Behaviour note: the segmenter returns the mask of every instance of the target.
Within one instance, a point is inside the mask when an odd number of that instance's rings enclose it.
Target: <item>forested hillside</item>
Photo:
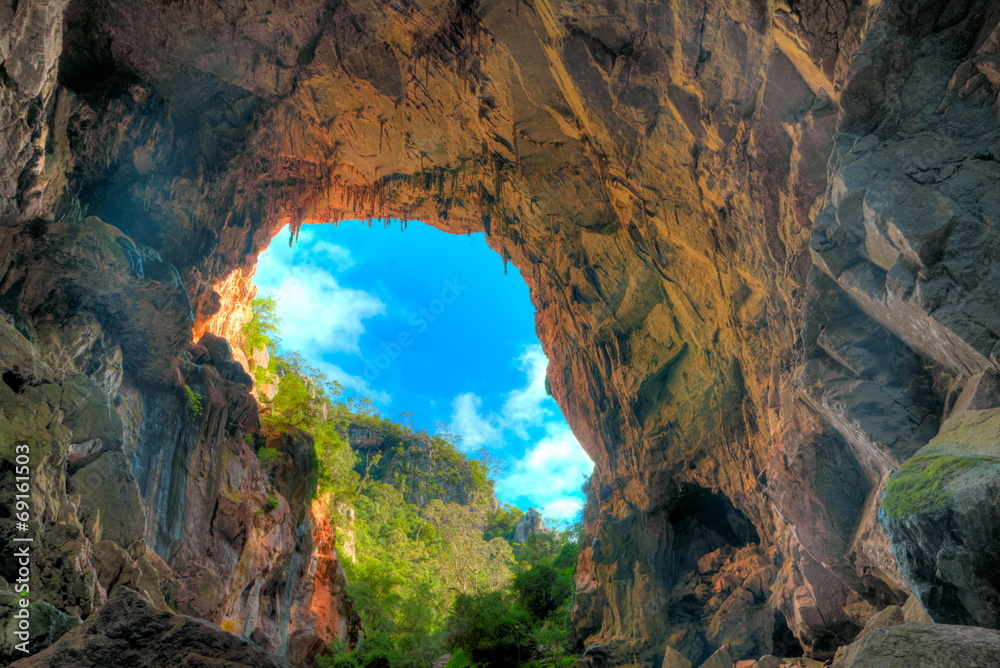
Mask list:
[[[280,449],[293,433],[312,440],[315,472],[309,488],[312,496],[330,496],[339,552],[348,577],[347,591],[362,619],[363,632],[350,642],[329,645],[316,659],[322,668],[417,668],[446,665],[450,668],[516,666],[531,667],[573,665],[568,619],[578,547],[578,528],[530,530],[527,522],[517,531],[523,511],[497,501],[488,466],[463,454],[444,425],[433,435],[380,415],[370,400],[357,397],[344,398],[342,389],[293,353],[278,354],[279,327],[271,299],[254,299],[254,319],[243,329],[241,346],[250,364],[261,405],[262,433],[255,444],[257,456],[268,470],[282,467],[290,456]]]

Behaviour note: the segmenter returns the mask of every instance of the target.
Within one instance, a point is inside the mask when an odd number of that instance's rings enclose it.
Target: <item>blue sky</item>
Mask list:
[[[565,423],[557,404],[544,392],[547,361],[535,334],[533,309],[526,286],[513,264],[506,267],[481,235],[452,236],[421,223],[382,225],[348,221],[338,225],[306,226],[290,249],[286,229],[260,257],[255,280],[260,295],[274,295],[282,325],[282,349],[299,351],[312,364],[346,387],[345,394],[373,398],[384,416],[397,417],[407,411],[413,428],[435,432],[437,423],[448,422],[452,433],[462,438],[458,446],[471,455],[484,448],[505,465],[496,482],[499,499],[525,509],[532,505],[553,519],[570,520],[582,506],[580,487],[593,466]]]

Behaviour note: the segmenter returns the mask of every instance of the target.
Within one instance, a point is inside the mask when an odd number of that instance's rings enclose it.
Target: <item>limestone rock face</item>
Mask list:
[[[524,544],[533,535],[546,532],[542,516],[535,508],[530,508],[527,512],[519,518],[515,526],[514,533],[514,542]]]
[[[158,608],[198,616],[255,641],[266,649],[296,657],[303,665],[328,642],[356,637],[358,622],[343,593],[343,575],[333,540],[332,515],[320,509],[311,514],[307,487],[312,471],[312,440],[307,435],[289,435],[278,445],[294,464],[288,471],[263,471],[251,445],[259,429],[257,401],[249,394],[251,381],[225,340],[206,332],[197,344],[191,343],[192,310],[176,271],[150,249],[142,249],[114,228],[93,217],[74,222],[9,225],[12,243],[0,252],[7,287],[5,318],[0,323],[0,403],[5,507],[14,508],[15,445],[26,446],[30,454],[33,555],[31,580],[33,627],[39,636],[29,646],[39,651],[71,627],[74,618],[89,618],[121,586],[138,590]],[[19,533],[10,514],[0,519],[5,563],[11,562]],[[312,610],[289,623],[294,605]],[[270,495],[280,494],[279,506],[264,513]],[[4,607],[0,617],[9,625],[13,608]]]
[[[492,248],[521,269],[536,308],[538,334],[550,359],[548,385],[597,467],[588,489],[587,544],[580,557],[574,618],[576,640],[589,666],[659,665],[668,646],[698,666],[725,646],[734,662],[798,650],[823,659],[853,638],[878,611],[917,593],[933,618],[996,625],[975,581],[989,537],[978,472],[949,487],[962,514],[878,521],[887,478],[935,437],[944,419],[998,407],[997,362],[997,101],[1000,9],[989,0],[835,0],[827,3],[759,2],[507,1],[171,3],[51,0],[0,6],[0,220],[8,243],[0,247],[0,404],[10,416],[2,446],[24,440],[37,449],[42,555],[70,555],[41,565],[49,604],[73,616],[90,616],[119,583],[142,589],[151,600],[231,626],[277,651],[299,652],[285,635],[294,597],[271,586],[289,571],[319,581],[292,540],[306,511],[291,498],[261,517],[254,507],[273,490],[296,487],[261,471],[242,435],[254,431],[254,400],[224,346],[203,333],[232,338],[245,318],[255,257],[282,226],[364,217],[417,218],[451,232],[484,231]],[[934,552],[937,534],[955,528],[963,545]]]

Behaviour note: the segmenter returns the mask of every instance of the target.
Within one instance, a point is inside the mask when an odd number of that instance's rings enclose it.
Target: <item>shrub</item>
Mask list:
[[[517,522],[525,513],[517,507],[504,503],[500,503],[494,512],[490,515],[486,531],[486,538],[501,537],[512,543],[516,527]]]
[[[269,354],[276,354],[277,350],[276,341],[278,334],[280,322],[276,313],[276,300],[272,297],[254,298],[251,303],[253,318],[241,328],[243,348],[248,357],[252,357],[254,351],[261,349],[267,350]]]
[[[450,659],[444,668],[476,668],[467,654],[463,651],[461,649],[454,651]]]
[[[258,450],[257,455],[258,459],[260,462],[261,466],[266,468],[272,465],[278,461],[281,455],[277,449],[270,447],[263,447]]]
[[[267,498],[263,507],[265,512],[270,512],[278,508],[280,501],[279,497],[275,494],[270,494]]]

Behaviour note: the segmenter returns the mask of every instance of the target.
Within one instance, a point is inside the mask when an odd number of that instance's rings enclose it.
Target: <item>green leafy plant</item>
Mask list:
[[[185,385],[184,388],[185,399],[188,410],[194,419],[200,418],[203,413],[203,406],[200,394],[189,385]]]
[[[262,447],[256,453],[262,467],[266,468],[274,464],[280,459],[281,455],[280,451],[272,447]]]
[[[531,616],[522,608],[518,607],[508,595],[500,592],[493,592],[485,594],[458,596],[448,626],[448,642],[450,647],[461,650],[470,657],[475,664],[482,668],[503,668],[521,665],[533,656],[536,647]]]
[[[270,512],[278,508],[280,504],[280,498],[276,494],[272,494],[267,497],[263,507],[264,512]]]

